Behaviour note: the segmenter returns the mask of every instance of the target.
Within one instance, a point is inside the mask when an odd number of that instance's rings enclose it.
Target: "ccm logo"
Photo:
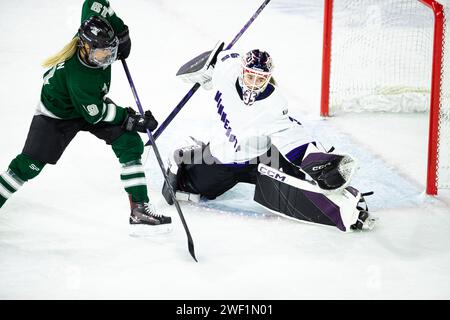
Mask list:
[[[331,163],[329,162],[323,165],[315,166],[311,169],[314,171],[315,171],[321,170],[331,165]]]
[[[266,175],[274,179],[281,181],[285,181],[286,177],[287,176],[280,175],[278,172],[271,170],[266,167],[261,166],[259,169],[259,172],[264,175]]]

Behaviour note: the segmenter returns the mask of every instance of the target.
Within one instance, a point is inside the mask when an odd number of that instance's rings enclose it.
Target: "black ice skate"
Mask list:
[[[161,214],[157,214],[155,209],[151,203],[135,203],[130,200],[131,207],[131,211],[129,219],[130,229],[130,234],[136,236],[142,236],[168,232],[171,231],[171,217],[168,217]]]
[[[131,224],[141,224],[152,225],[171,224],[171,217],[167,217],[160,214],[156,214],[154,207],[148,203],[136,203],[134,208],[132,209],[129,220]]]

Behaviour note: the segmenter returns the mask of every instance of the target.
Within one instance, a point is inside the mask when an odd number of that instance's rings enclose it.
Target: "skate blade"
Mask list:
[[[171,222],[170,224],[153,225],[137,224],[134,225],[130,224],[129,227],[129,235],[133,237],[149,237],[161,235],[170,233],[173,229]]]

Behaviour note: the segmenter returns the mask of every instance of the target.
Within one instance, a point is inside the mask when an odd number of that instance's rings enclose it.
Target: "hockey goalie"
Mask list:
[[[373,228],[375,219],[370,215],[363,194],[349,184],[357,168],[357,160],[347,154],[339,154],[326,149],[307,135],[301,123],[289,115],[287,101],[280,92],[272,76],[274,66],[272,58],[267,52],[257,49],[249,51],[243,56],[236,52],[223,49],[223,43],[218,43],[214,49],[198,56],[181,67],[176,75],[189,83],[198,83],[206,90],[213,90],[208,105],[204,106],[205,111],[211,112],[206,122],[211,125],[211,133],[208,141],[202,142],[190,136],[185,145],[180,145],[169,157],[168,177],[177,199],[198,201],[200,197],[212,200],[234,187],[239,182],[255,184],[254,201],[274,213],[292,219],[310,223],[334,226],[345,232]],[[165,182],[162,192],[169,205],[173,203],[168,186]]]

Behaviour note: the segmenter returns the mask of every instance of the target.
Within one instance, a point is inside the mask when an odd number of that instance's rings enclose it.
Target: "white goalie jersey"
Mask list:
[[[211,120],[211,134],[209,139],[211,154],[222,163],[240,163],[250,160],[267,152],[272,144],[285,156],[291,151],[299,146],[306,144],[312,141],[298,121],[289,116],[287,101],[280,93],[275,85],[269,84],[265,90],[257,96],[256,101],[250,106],[243,104],[242,90],[238,81],[238,76],[241,71],[240,56],[237,52],[224,51],[219,54],[212,76],[213,95],[207,108],[215,114]]]

